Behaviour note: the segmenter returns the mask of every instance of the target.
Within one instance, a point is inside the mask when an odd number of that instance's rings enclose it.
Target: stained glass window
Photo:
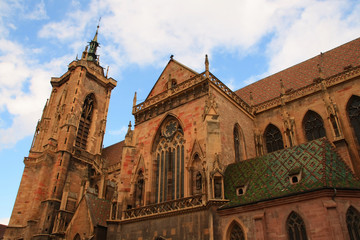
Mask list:
[[[265,131],[265,138],[267,150],[268,153],[276,151],[284,148],[282,136],[280,130],[275,126],[271,124],[269,124]]]
[[[358,143],[360,143],[360,97],[356,96],[352,96],[349,101],[347,107],[347,111],[349,116],[350,122],[356,136]]]
[[[291,212],[287,220],[286,225],[289,238],[289,240],[307,240],[306,230],[304,222],[302,218],[295,212]]]
[[[239,227],[239,224],[235,223],[234,223],[231,229],[230,236],[229,240],[245,240],[244,232],[243,231],[240,225]]]
[[[303,120],[303,124],[305,132],[306,137],[308,141],[314,140],[320,138],[325,137],[326,135],[324,126],[323,121],[320,115],[313,111],[309,110],[305,115]]]
[[[354,207],[350,206],[346,214],[346,219],[347,227],[349,232],[350,240],[359,240],[360,238],[360,215],[359,213]]]

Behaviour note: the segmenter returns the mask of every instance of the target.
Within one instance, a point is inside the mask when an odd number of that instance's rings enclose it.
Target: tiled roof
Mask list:
[[[320,189],[330,188],[347,189],[360,189],[360,182],[345,163],[334,150],[330,143],[324,137],[301,145],[268,154],[264,156],[237,163],[231,164],[226,169],[224,178],[225,188],[225,197],[231,201],[223,208],[243,205],[304,192]],[[289,175],[296,172],[301,172],[301,178],[299,182],[295,184],[290,184]],[[246,192],[239,197],[236,193],[236,189],[244,185],[247,186]]]
[[[108,200],[102,199],[97,198],[95,195],[87,193],[85,196],[88,207],[91,217],[92,222],[94,226],[100,225],[105,227],[107,226],[106,221],[109,218],[110,214],[110,203]]]
[[[125,143],[125,141],[122,141],[117,143],[103,149],[102,152],[102,157],[106,159],[106,162],[107,166],[110,166],[115,164],[119,162],[121,162],[122,154],[122,150]]]
[[[350,66],[355,67],[360,65],[360,37],[352,41],[333,49],[322,54],[322,57],[319,55],[270,76],[256,82],[236,91],[235,93],[248,103],[250,103],[250,92],[252,92],[253,100],[253,104],[255,105],[277,97],[280,95],[280,80],[281,78],[286,91],[290,89],[295,90],[304,87],[313,83],[314,79],[319,78],[318,64],[321,62],[322,71],[325,78],[341,73]]]

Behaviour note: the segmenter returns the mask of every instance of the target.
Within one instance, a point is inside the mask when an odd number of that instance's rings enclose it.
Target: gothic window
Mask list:
[[[77,136],[75,145],[83,149],[86,149],[87,141],[88,136],[91,123],[94,104],[95,99],[94,94],[89,94],[85,99],[82,110],[82,112],[78,128]]]
[[[291,212],[291,213],[288,218],[286,224],[289,240],[307,240],[307,238],[305,224],[302,218],[295,212]]]
[[[233,223],[231,227],[230,233],[229,236],[229,240],[245,240],[245,236],[243,230],[239,224],[235,223]]]
[[[74,238],[74,240],[81,240],[81,238],[79,234],[77,233]]]
[[[135,199],[135,206],[140,206],[144,205],[144,194],[145,184],[143,172],[142,170],[139,170],[136,181],[135,186],[135,195],[134,193]]]
[[[235,162],[240,162],[241,159],[240,154],[240,137],[239,130],[237,125],[235,125],[233,132],[234,141],[235,157]]]
[[[356,240],[360,239],[360,214],[354,207],[350,206],[346,214],[346,220],[348,231],[349,232],[350,240]]]
[[[271,124],[269,124],[265,131],[265,138],[267,150],[268,153],[276,151],[284,148],[282,136],[280,130],[275,126]]]
[[[156,161],[157,166],[156,173],[156,181],[155,185],[156,189],[156,202],[162,202],[174,199],[184,198],[184,142],[183,131],[177,120],[171,117],[163,123],[157,135],[157,140],[155,141]]]
[[[305,132],[306,137],[308,141],[314,140],[323,137],[327,136],[326,135],[324,126],[323,121],[320,115],[310,110],[305,114],[303,121],[303,125]]]
[[[347,111],[350,121],[352,127],[356,136],[358,143],[360,143],[360,97],[358,96],[352,96],[349,101],[347,105]]]

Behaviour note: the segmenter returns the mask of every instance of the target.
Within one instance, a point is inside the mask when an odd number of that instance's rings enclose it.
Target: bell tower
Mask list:
[[[94,181],[93,177],[101,175],[103,162],[101,155],[103,139],[105,131],[107,115],[111,92],[117,83],[114,79],[108,78],[99,62],[99,58],[96,52],[99,45],[97,41],[99,25],[93,39],[85,49],[81,58],[75,60],[69,64],[67,72],[60,77],[51,78],[52,92],[44,107],[41,119],[38,122],[29,155],[24,160],[25,167],[10,221],[3,239],[50,239],[56,235],[61,237],[70,221],[77,205],[87,187],[91,187]]]

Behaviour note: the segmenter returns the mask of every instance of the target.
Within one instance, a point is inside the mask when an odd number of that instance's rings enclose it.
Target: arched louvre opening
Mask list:
[[[351,125],[353,129],[358,142],[359,144],[360,142],[360,97],[358,96],[352,96],[349,101],[347,105],[347,111],[350,121]]]
[[[302,218],[295,212],[291,212],[291,213],[288,218],[286,224],[289,240],[307,240],[307,236],[306,231],[305,224]]]
[[[79,234],[77,233],[74,238],[74,240],[81,240],[81,238]]]
[[[280,130],[275,126],[271,124],[269,124],[265,131],[265,138],[267,150],[268,153],[276,151],[284,148],[282,136]]]
[[[309,110],[305,115],[303,121],[303,125],[307,141],[308,140],[309,141],[324,137],[326,136],[326,134],[323,121],[320,115],[313,111]]]
[[[354,207],[350,206],[346,214],[346,220],[348,231],[349,232],[350,240],[356,240],[360,239],[360,214]]]
[[[238,223],[233,223],[231,227],[230,233],[229,236],[229,240],[245,240],[245,235],[242,228],[241,227]]]
[[[169,120],[165,121],[159,131],[158,138],[156,145],[156,159],[157,165],[156,176],[156,202],[162,202],[185,197],[184,196],[184,142],[183,131],[177,120],[174,118],[170,118]]]
[[[86,149],[88,136],[91,124],[93,110],[94,108],[95,97],[94,94],[89,94],[85,99],[82,110],[82,112],[79,124],[78,129],[75,146],[79,147],[83,149]]]

